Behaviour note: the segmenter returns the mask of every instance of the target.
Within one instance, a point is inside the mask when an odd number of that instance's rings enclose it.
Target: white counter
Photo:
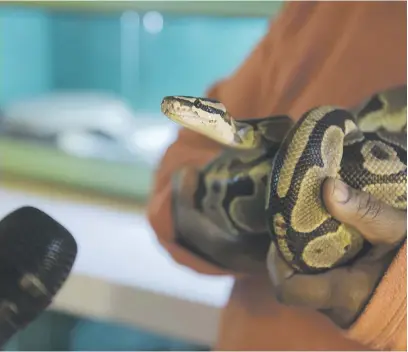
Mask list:
[[[66,284],[56,297],[52,308],[75,314],[127,323],[135,326],[198,343],[213,344],[216,338],[220,310],[227,301],[232,285],[232,278],[201,275],[175,263],[159,245],[151,228],[142,214],[113,210],[106,207],[58,200],[6,189],[0,187],[0,218],[20,206],[29,205],[39,208],[54,218],[69,230],[77,240],[79,251],[73,271]]]

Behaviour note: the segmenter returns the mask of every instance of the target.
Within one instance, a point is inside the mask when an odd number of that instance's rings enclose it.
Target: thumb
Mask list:
[[[406,237],[407,225],[406,211],[403,211],[395,209],[385,203],[380,201],[368,193],[356,190],[350,187],[340,180],[329,178],[324,182],[323,189],[323,201],[329,213],[338,220],[358,230],[368,241],[374,245],[378,244],[397,245]]]

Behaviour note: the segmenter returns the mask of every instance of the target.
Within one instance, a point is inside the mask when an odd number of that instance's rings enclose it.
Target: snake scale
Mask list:
[[[235,120],[220,101],[205,98],[184,96],[168,96],[163,99],[161,106],[163,114],[176,123],[205,136],[224,146],[224,152],[199,171],[193,198],[194,208],[245,246],[254,246],[246,249],[264,257],[270,240],[274,242],[281,255],[296,271],[304,273],[317,273],[348,263],[365,251],[370,246],[357,231],[338,221],[327,212],[321,199],[321,186],[327,177],[339,178],[355,189],[362,190],[400,210],[406,210],[407,160],[406,156],[407,90],[405,85],[378,92],[358,106],[351,109],[334,106],[320,106],[310,109],[295,124],[287,115],[253,119]]]

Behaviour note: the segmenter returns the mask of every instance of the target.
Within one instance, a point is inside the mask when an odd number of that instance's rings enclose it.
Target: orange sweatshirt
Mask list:
[[[406,83],[407,71],[406,2],[301,2],[287,2],[279,17],[271,25],[269,31],[242,65],[232,76],[217,84],[208,92],[209,96],[223,102],[235,118],[260,117],[276,114],[289,114],[295,119],[308,109],[320,104],[331,104],[352,107],[375,92],[394,86]],[[222,314],[218,343],[214,348],[220,350],[362,350],[373,349],[406,350],[406,246],[404,245],[387,272],[366,309],[355,324],[347,331],[342,331],[321,314],[312,310],[283,306],[275,300],[267,277],[260,276],[237,276],[230,299]],[[161,243],[170,253],[176,261],[199,272],[209,274],[226,274],[223,271],[175,244],[173,237],[170,206],[171,189],[170,176],[185,165],[204,165],[219,152],[219,145],[186,129],[180,131],[178,138],[169,148],[162,161],[156,176],[155,185],[148,208],[148,217]]]

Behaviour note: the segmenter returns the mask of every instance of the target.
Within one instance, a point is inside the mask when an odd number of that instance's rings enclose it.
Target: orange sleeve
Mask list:
[[[235,73],[210,89],[207,96],[222,101],[235,118],[261,117],[271,113],[286,113],[294,117],[316,105],[329,103],[341,106],[352,106],[372,93],[406,82],[406,3],[392,2],[379,2],[375,3],[359,2],[339,3],[302,1],[286,3],[286,7],[274,21],[269,31]],[[280,305],[275,300],[268,287],[258,286],[251,281],[258,278],[249,277],[236,281],[231,298],[224,314],[217,348],[229,350],[244,349],[293,350],[306,348],[312,350],[339,349],[357,350],[361,347],[351,341],[340,340],[342,333],[332,327],[327,330],[327,323],[323,316],[313,311],[302,315],[301,310]],[[147,211],[148,218],[160,242],[177,262],[201,273],[216,275],[230,274],[198,257],[176,244],[174,240],[171,212],[171,177],[185,166],[201,166],[211,160],[221,150],[217,144],[196,133],[183,129],[167,151],[156,173],[153,190]],[[353,326],[342,334],[371,348],[381,350],[406,350],[406,244],[401,250],[379,285],[364,312]],[[298,337],[293,339],[293,330]],[[271,340],[271,330],[275,335]],[[380,45],[383,50],[378,52]]]
[[[169,147],[162,160],[156,173],[153,190],[147,209],[148,219],[156,234],[160,243],[179,264],[185,265],[198,272],[215,275],[230,274],[198,257],[178,245],[174,242],[173,227],[171,212],[171,178],[173,174],[185,166],[202,166],[215,157],[221,150],[218,144],[203,136],[186,129],[181,129],[175,142]],[[262,73],[260,68],[264,66],[264,61],[268,57],[267,53],[270,49],[269,43],[271,32],[269,32],[261,41],[246,60],[232,76],[225,80],[218,83],[209,90],[207,96],[220,101],[229,109],[233,116],[239,118],[251,115],[248,109],[248,100],[257,105],[258,92],[263,89],[259,85],[259,77]]]
[[[160,243],[170,254],[177,263],[185,265],[201,273],[213,274],[214,275],[227,273],[191,253],[174,242],[173,223],[171,213],[171,195],[172,191],[171,180],[172,175],[186,165],[198,166],[203,165],[212,159],[219,152],[219,146],[208,139],[186,129],[182,129],[179,133],[178,138],[168,149],[163,158],[155,176],[153,192],[149,201],[147,211],[148,219],[157,236]]]

